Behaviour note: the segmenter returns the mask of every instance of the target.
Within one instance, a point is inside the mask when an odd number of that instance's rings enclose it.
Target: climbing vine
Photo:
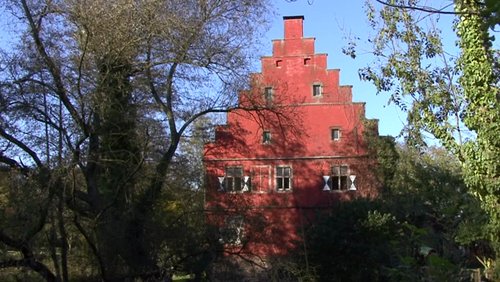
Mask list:
[[[466,0],[456,1],[456,12],[471,12],[460,16],[457,26],[457,32],[461,54],[458,64],[461,74],[458,81],[462,88],[464,97],[468,104],[463,120],[466,126],[477,134],[476,139],[465,143],[461,150],[465,179],[470,188],[471,192],[481,200],[484,209],[490,216],[490,239],[495,245],[495,250],[500,254],[500,153],[500,116],[499,89],[496,83],[497,79],[494,71],[495,65],[491,43],[491,39],[487,31],[486,21],[479,15],[482,7],[476,1]]]
[[[500,83],[499,51],[493,48],[494,37],[490,36],[489,29],[498,25],[499,5],[495,1],[455,0],[440,8],[430,8],[415,0],[376,1],[383,4],[379,9],[370,0],[366,2],[368,21],[376,34],[368,40],[372,45],[372,53],[376,58],[374,62],[359,71],[361,79],[371,81],[379,92],[388,92],[390,96],[389,100],[407,112],[407,126],[403,133],[408,144],[418,147],[426,145],[421,132],[427,132],[439,140],[444,147],[455,154],[461,162],[464,176],[469,191],[481,201],[482,208],[489,216],[489,224],[485,228],[485,236],[490,241],[498,256],[500,252],[500,97],[499,87]],[[456,19],[453,26],[457,36],[458,54],[451,54],[445,48],[437,22],[442,19],[443,14],[454,15]],[[345,48],[345,54],[355,57],[356,48]],[[350,47],[357,45],[351,42]]]

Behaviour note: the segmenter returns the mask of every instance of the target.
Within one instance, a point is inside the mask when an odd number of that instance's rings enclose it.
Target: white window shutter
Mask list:
[[[350,175],[351,185],[349,189],[351,191],[355,191],[358,189],[355,186],[355,182],[354,184],[356,177],[356,175]]]
[[[243,227],[241,226],[237,226],[236,229],[236,237],[234,243],[234,244],[239,245],[242,243],[241,238],[242,240],[243,231]]]
[[[248,176],[244,176],[244,185],[242,191],[245,192],[249,191],[249,181],[250,177]]]
[[[223,176],[219,176],[221,177],[218,177],[219,184],[219,188],[218,191],[225,191],[224,187],[224,183],[225,177]]]
[[[330,191],[330,186],[329,188],[328,182],[330,178],[330,176],[329,175],[325,175],[324,177],[323,175],[324,182],[324,186],[323,191]]]

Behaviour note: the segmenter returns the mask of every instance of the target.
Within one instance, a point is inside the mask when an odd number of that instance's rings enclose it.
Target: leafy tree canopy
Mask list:
[[[203,218],[190,215],[200,211],[202,198],[196,188],[203,176],[190,170],[200,164],[190,152],[201,150],[194,145],[178,150],[183,138],[196,132],[191,126],[200,118],[213,113],[229,111],[236,106],[237,91],[247,86],[251,62],[260,33],[266,25],[269,1],[202,0],[144,1],[86,1],[64,0],[60,1],[0,0],[13,23],[14,32],[20,38],[0,52],[0,169],[11,177],[1,188],[3,215],[0,231],[0,267],[11,269],[18,267],[35,272],[48,281],[93,280],[161,279],[171,277],[173,269],[196,265],[210,248],[203,229],[193,230]]]
[[[491,35],[491,28],[495,28],[498,23],[498,1],[452,1],[443,8],[454,7],[448,14],[455,17],[453,28],[457,36],[458,55],[448,52],[449,46],[444,46],[436,21],[444,10],[440,7],[436,8],[428,7],[423,2],[414,0],[399,0],[395,1],[376,1],[384,6],[376,6],[368,0],[367,7],[368,21],[376,33],[369,41],[373,44],[374,63],[360,70],[360,78],[373,82],[379,92],[389,92],[390,100],[408,113],[407,124],[405,134],[408,144],[419,147],[426,146],[421,134],[424,131],[429,132],[440,141],[443,146],[455,154],[461,162],[464,179],[468,186],[468,191],[480,199],[483,209],[489,214],[489,239],[495,244],[495,248],[499,253],[500,207],[500,145],[498,135],[500,137],[499,50],[494,49],[492,42],[496,39]],[[355,58],[355,48],[347,48],[346,52]]]

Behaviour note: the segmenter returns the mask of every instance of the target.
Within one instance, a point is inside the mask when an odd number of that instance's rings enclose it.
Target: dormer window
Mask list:
[[[322,88],[321,84],[313,84],[313,95],[314,97],[321,96],[322,94]]]

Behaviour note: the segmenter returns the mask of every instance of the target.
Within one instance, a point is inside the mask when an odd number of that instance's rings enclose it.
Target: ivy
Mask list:
[[[407,112],[407,127],[404,132],[408,145],[419,146],[426,145],[422,136],[423,131],[430,133],[461,161],[464,178],[470,192],[481,201],[482,209],[489,215],[488,236],[498,256],[500,252],[500,96],[499,88],[500,76],[499,51],[493,49],[492,43],[494,39],[487,30],[499,23],[498,17],[500,9],[499,1],[454,0],[456,19],[454,29],[458,37],[459,57],[455,58],[445,52],[441,39],[441,31],[434,26],[436,14],[417,8],[424,7],[418,0],[393,0],[386,3],[379,10],[367,0],[367,8],[369,24],[376,32],[375,36],[367,40],[373,44],[373,54],[376,59],[372,64],[360,70],[360,78],[374,83],[378,92],[388,92],[390,96],[389,100]],[[440,9],[433,12],[440,13]]]
[[[483,8],[476,1],[462,0],[456,2],[456,12],[472,11],[476,13],[466,14],[461,16],[456,28],[459,39],[459,46],[462,52],[458,64],[462,74],[458,81],[463,90],[464,97],[468,105],[466,113],[463,120],[466,126],[476,132],[477,136],[475,140],[469,142],[462,148],[463,164],[465,179],[473,194],[481,200],[483,208],[490,216],[491,241],[494,242],[496,251],[500,255],[500,143],[499,139],[500,133],[500,106],[497,97],[499,89],[495,84],[496,79],[494,74],[495,63],[489,35],[487,22],[479,14],[484,14]]]

